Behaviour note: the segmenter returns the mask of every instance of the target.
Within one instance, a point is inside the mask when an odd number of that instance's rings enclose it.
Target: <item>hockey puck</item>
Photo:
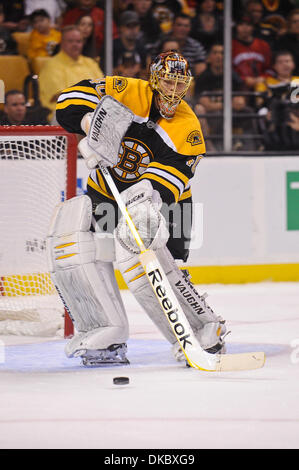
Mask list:
[[[127,377],[114,377],[113,379],[113,383],[116,385],[124,385],[129,383],[129,378]]]

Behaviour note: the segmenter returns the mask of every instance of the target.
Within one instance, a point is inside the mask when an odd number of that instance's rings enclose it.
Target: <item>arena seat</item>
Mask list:
[[[30,63],[33,74],[39,75],[40,71],[50,58],[51,57],[36,57],[32,59]]]
[[[11,34],[17,43],[18,51],[18,53],[21,55],[27,57],[27,52],[29,44],[29,40],[30,32],[15,32]]]
[[[4,81],[5,92],[14,89],[23,90],[23,86],[25,78],[30,74],[29,66],[27,61],[24,56],[18,55],[0,55],[0,71],[1,69],[0,78]]]

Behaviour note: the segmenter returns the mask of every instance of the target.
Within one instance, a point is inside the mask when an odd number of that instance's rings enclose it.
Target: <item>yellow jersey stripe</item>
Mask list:
[[[188,191],[184,191],[184,192],[179,199],[179,201],[180,201],[190,198],[192,194],[191,193],[191,189],[186,190]]]
[[[66,99],[66,100],[60,103],[58,103],[57,102],[56,109],[64,109],[69,106],[72,105],[79,105],[87,106],[93,109],[97,108],[97,104],[87,100],[79,99]]]
[[[89,177],[87,183],[89,186],[101,194],[108,198],[112,200],[115,198],[106,192]]]
[[[175,198],[175,200],[177,203],[180,196],[180,193],[177,187],[166,180],[155,174],[146,172],[141,176],[140,180],[145,178],[153,180],[159,183],[163,186],[167,187],[173,194]]]
[[[185,188],[185,184],[178,178],[172,174],[166,171],[161,169],[154,166],[150,167],[148,167],[146,171],[147,174],[153,174],[161,178],[171,184],[175,186],[178,190],[180,195],[184,192]]]
[[[173,167],[168,165],[164,165],[158,162],[152,162],[147,166],[150,167],[155,167],[166,171],[174,175],[182,181],[186,186],[187,182],[188,184],[189,178],[186,176],[180,171]]]
[[[97,170],[96,173],[99,185],[103,191],[107,194],[108,194],[107,188],[103,177],[99,170]]]

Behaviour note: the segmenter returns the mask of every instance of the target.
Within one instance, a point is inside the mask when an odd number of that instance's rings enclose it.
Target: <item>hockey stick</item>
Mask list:
[[[99,158],[98,165],[114,197],[116,202],[132,233],[140,250],[140,260],[150,284],[163,312],[167,319],[176,338],[179,343],[188,363],[191,367],[199,370],[212,371],[227,371],[256,369],[262,367],[265,361],[265,354],[262,352],[257,352],[237,354],[226,354],[222,355],[209,353],[202,349],[176,297],[164,271],[155,253],[151,250],[146,248],[142,240],[114,182],[107,168]],[[97,121],[97,114],[101,119],[101,128],[102,126],[103,115],[100,104],[95,112],[89,131],[88,138],[92,133],[93,123]],[[95,152],[99,152],[100,145],[94,146],[92,141],[89,140],[89,145]],[[111,135],[107,134],[106,136],[102,134],[100,139],[111,140]],[[124,112],[123,104],[119,111]],[[109,106],[114,104],[108,99]],[[116,110],[119,103],[115,102]],[[104,119],[108,119],[107,112]],[[102,145],[106,146],[106,142]]]

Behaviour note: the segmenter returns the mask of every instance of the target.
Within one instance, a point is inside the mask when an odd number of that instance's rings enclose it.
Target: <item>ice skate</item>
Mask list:
[[[98,367],[106,365],[113,365],[111,364],[120,365],[129,364],[129,361],[126,356],[127,346],[124,342],[123,344],[114,344],[110,346],[106,349],[91,349],[78,351],[75,356],[80,356],[82,359],[82,364],[87,367]]]

